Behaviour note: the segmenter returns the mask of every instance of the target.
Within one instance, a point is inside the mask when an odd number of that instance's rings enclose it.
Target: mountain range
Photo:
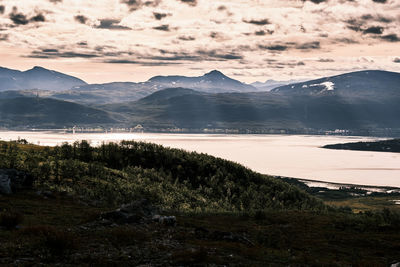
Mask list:
[[[282,86],[291,84],[298,83],[305,81],[306,80],[295,80],[295,79],[283,81],[278,81],[270,79],[262,83],[258,81],[250,84],[255,87],[260,91],[269,91],[275,88]]]
[[[58,72],[40,67],[37,66],[27,71],[21,71],[4,68],[0,68],[0,91],[13,90],[24,90],[28,89],[49,90],[58,91],[67,90],[74,86],[85,85],[86,83],[81,79]]]
[[[174,76],[156,76],[145,82],[133,83],[135,82],[116,82],[100,84],[88,84],[80,79],[57,72],[39,67],[35,67],[32,69],[24,72],[2,68],[0,71],[0,98],[7,98],[11,95],[15,95],[32,97],[35,96],[48,97],[85,104],[104,104],[115,103],[138,100],[153,93],[166,88],[175,87],[182,87],[196,90],[202,92],[214,93],[235,92],[245,92],[260,91],[255,87],[230,78],[216,70],[210,72],[198,77]],[[22,92],[8,92],[18,90]]]
[[[200,77],[170,76],[156,76],[145,82],[139,83],[123,83],[87,84],[76,78],[79,84],[63,90],[41,90],[25,88],[27,90],[9,90],[0,92],[0,125],[9,127],[27,125],[38,127],[52,125],[72,125],[76,124],[91,125],[95,124],[108,125],[117,125],[129,127],[141,124],[146,128],[176,128],[199,129],[209,128],[236,129],[288,129],[304,133],[310,129],[324,130],[345,129],[353,130],[376,129],[400,129],[400,73],[372,70],[349,73],[281,86],[268,91],[261,91],[253,86],[232,79],[217,71],[212,71]],[[38,76],[31,79],[39,81],[42,73],[47,73],[46,78],[52,73],[59,77],[66,77],[51,71],[37,71]]]

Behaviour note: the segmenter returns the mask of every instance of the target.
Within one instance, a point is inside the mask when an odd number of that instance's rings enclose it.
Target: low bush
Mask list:
[[[22,214],[11,211],[5,211],[0,214],[0,226],[9,230],[14,229],[20,224],[23,222],[23,216]]]

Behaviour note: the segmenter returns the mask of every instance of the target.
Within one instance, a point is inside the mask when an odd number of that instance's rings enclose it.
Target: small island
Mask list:
[[[370,151],[385,152],[393,152],[400,153],[400,138],[398,139],[394,139],[372,142],[356,142],[340,144],[325,145],[323,148],[331,149],[348,150]]]

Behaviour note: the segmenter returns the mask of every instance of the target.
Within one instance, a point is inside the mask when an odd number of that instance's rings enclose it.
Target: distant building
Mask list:
[[[139,124],[133,128],[133,132],[144,132],[144,129],[142,125]]]

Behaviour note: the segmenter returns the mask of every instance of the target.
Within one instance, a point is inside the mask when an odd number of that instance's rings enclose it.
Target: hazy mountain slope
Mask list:
[[[385,96],[389,97],[393,95],[400,96],[400,73],[376,70],[369,70],[365,71],[361,71],[349,73],[328,77],[318,79],[279,87],[272,90],[274,92],[286,95],[292,94],[297,95],[324,95],[322,94],[338,95],[348,97],[380,97]]]
[[[138,100],[155,92],[159,90],[159,86],[153,84],[147,83],[119,82],[112,82],[114,83],[96,84],[92,84],[77,86],[65,91],[53,94],[52,97],[58,99],[88,104],[105,104],[125,102]]]
[[[168,88],[183,88],[194,89],[199,92],[217,93],[228,92],[253,92],[258,90],[254,87],[230,78],[218,71],[212,71],[200,77],[172,76],[157,76],[152,78],[146,82],[135,83],[129,82],[117,82],[101,84],[93,84],[76,86],[68,90],[53,94],[52,97],[58,99],[94,105],[126,102],[139,100],[155,92]]]
[[[281,88],[272,92],[244,93],[223,93],[219,94],[195,93],[191,90],[181,89],[174,91],[170,89],[158,92],[141,100],[129,103],[105,106],[105,109],[124,113],[132,123],[140,123],[145,125],[187,128],[206,128],[210,127],[235,128],[258,128],[289,129],[354,129],[377,128],[400,128],[400,96],[397,92],[396,83],[386,77],[386,75],[397,77],[392,73],[377,72],[378,75],[384,75],[378,81],[372,77],[368,82],[358,80],[367,73],[358,73],[339,77],[327,78]],[[333,90],[328,90],[326,84],[321,84],[328,81],[336,84]],[[361,89],[366,82],[369,86],[367,90]],[[310,86],[318,83],[318,86]],[[307,84],[307,88],[301,85]]]
[[[250,84],[255,87],[260,91],[269,91],[275,88],[287,85],[297,83],[305,81],[303,80],[294,80],[280,81],[276,81],[271,79],[264,82],[255,82]]]
[[[0,123],[4,126],[42,126],[64,126],[78,124],[97,124],[114,123],[116,122],[107,112],[74,103],[52,99],[23,97],[17,97],[19,98],[5,99],[0,99]]]
[[[152,78],[147,82],[149,82],[160,85],[164,87],[182,87],[186,88],[195,89],[202,92],[218,93],[229,92],[250,92],[257,91],[257,88],[247,84],[241,83],[240,81],[232,79],[228,77],[219,71],[214,70],[204,75],[199,77],[173,76],[156,76]]]
[[[0,91],[11,90],[23,90],[30,89],[51,90],[58,91],[67,90],[74,86],[82,85],[87,84],[83,81],[75,77],[71,76],[58,72],[50,70],[40,67],[35,67],[29,70],[21,72],[22,71],[8,69],[4,68],[0,68]]]

